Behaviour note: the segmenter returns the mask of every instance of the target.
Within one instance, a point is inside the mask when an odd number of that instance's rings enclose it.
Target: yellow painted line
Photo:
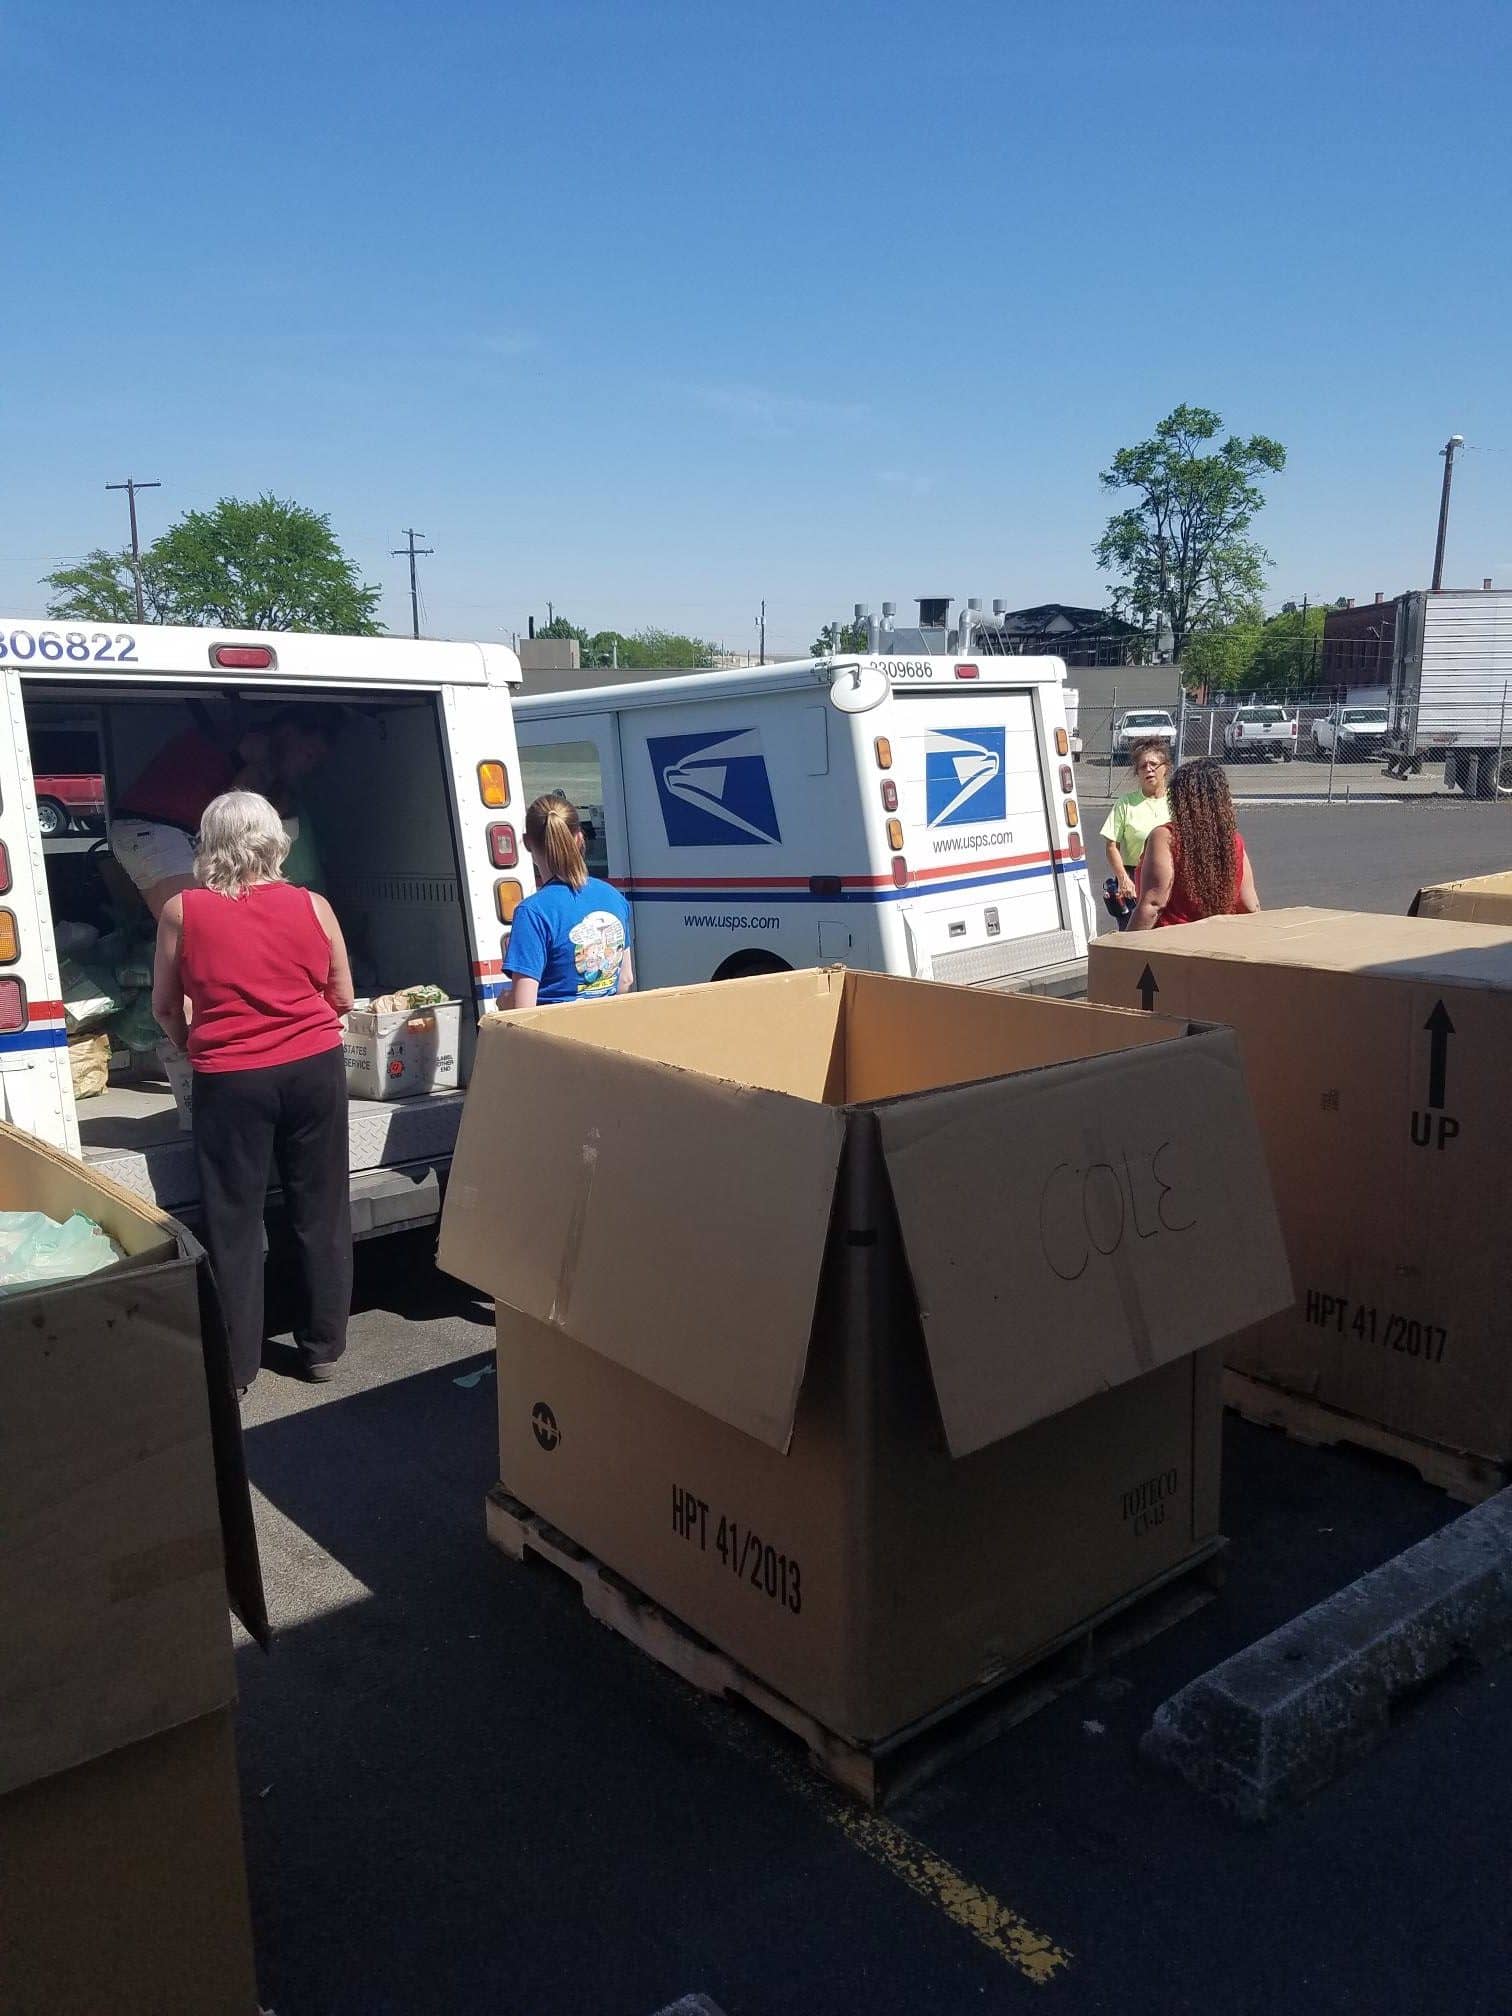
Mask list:
[[[864,1809],[844,1806],[828,1795],[823,1801],[827,1818],[858,1848],[1030,1981],[1042,1986],[1070,1964],[1071,1954],[1031,1927],[1021,1916],[887,1819]]]

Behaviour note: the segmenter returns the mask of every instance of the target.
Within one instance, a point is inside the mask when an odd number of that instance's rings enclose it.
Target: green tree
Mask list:
[[[1213,452],[1203,452],[1219,435],[1223,423],[1216,411],[1182,404],[1157,425],[1153,437],[1118,452],[1098,479],[1106,491],[1133,491],[1137,501],[1111,518],[1093,554],[1116,579],[1111,596],[1116,613],[1149,628],[1163,615],[1173,633],[1175,660],[1181,663],[1188,638],[1197,632],[1222,629],[1259,597],[1269,560],[1263,549],[1245,535],[1265,501],[1258,480],[1285,467],[1285,448],[1267,436],[1229,437]]]
[[[865,653],[868,648],[868,630],[865,622],[854,622],[847,624],[826,624],[809,648],[813,657],[826,657],[843,653]]]
[[[189,513],[144,551],[141,561],[145,600],[152,621],[272,631],[300,629],[354,635],[378,634],[375,611],[381,591],[362,583],[357,565],[343,553],[324,514],[266,495],[252,502],[225,498],[210,511]],[[45,579],[53,591],[48,613],[58,619],[129,621],[136,615],[130,557],[96,550],[75,567],[61,569]]]
[[[1180,662],[1184,683],[1190,688],[1204,688],[1211,692],[1234,692],[1247,689],[1253,684],[1252,669],[1263,631],[1263,621],[1258,609],[1246,613],[1239,621],[1189,637]]]
[[[587,631],[573,624],[566,617],[558,616],[546,625],[537,627],[534,634],[537,639],[576,639],[582,647],[586,647],[589,641]]]
[[[1309,605],[1305,609],[1291,602],[1264,624],[1251,667],[1250,683],[1257,692],[1278,693],[1309,688],[1315,685],[1327,609]]]
[[[84,622],[127,623],[136,621],[136,607],[130,550],[115,553],[96,548],[74,565],[63,567],[44,577],[43,584],[51,590],[46,612],[56,620]],[[150,552],[142,561],[144,601],[150,620],[164,621],[159,585],[150,566]]]
[[[252,501],[224,498],[212,511],[188,513],[150,548],[151,568],[173,622],[275,631],[298,629],[370,636],[381,630],[375,616],[380,590],[362,583],[357,565],[342,552],[325,515],[267,495]]]
[[[709,641],[684,634],[668,632],[655,627],[647,627],[624,639],[620,653],[620,664],[636,668],[698,668],[714,665],[718,647]]]

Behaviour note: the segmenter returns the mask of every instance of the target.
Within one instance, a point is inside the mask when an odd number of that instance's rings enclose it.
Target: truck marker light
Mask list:
[[[511,869],[517,866],[518,860],[517,836],[514,827],[507,823],[495,823],[486,828],[490,862],[495,869]]]
[[[976,664],[957,664],[955,668],[955,677],[960,680],[974,680],[980,678],[980,667]]]
[[[1084,847],[1082,839],[1078,832],[1073,831],[1069,836],[1068,847],[1068,853],[1073,860],[1084,860]]]
[[[886,830],[888,847],[895,853],[900,853],[904,843],[901,822],[895,818],[887,820]]]
[[[20,957],[16,918],[11,910],[0,910],[0,965],[15,964]]]
[[[1057,756],[1064,757],[1069,754],[1069,740],[1067,730],[1063,727],[1057,727],[1054,732],[1054,745]]]
[[[503,924],[511,924],[515,911],[524,898],[522,884],[516,880],[499,880],[495,886],[495,898],[498,917]]]
[[[273,649],[265,646],[218,645],[211,647],[210,660],[212,666],[223,669],[246,669],[267,670],[276,669],[276,658]]]
[[[1071,794],[1075,789],[1073,772],[1070,764],[1062,764],[1059,769],[1060,786],[1064,794]]]
[[[1066,798],[1064,806],[1065,823],[1070,828],[1075,828],[1079,822],[1079,811],[1076,800],[1072,798]]]
[[[892,769],[893,758],[890,740],[886,737],[880,736],[875,738],[874,745],[877,766],[884,771]]]
[[[896,783],[890,779],[886,779],[882,785],[882,802],[885,810],[889,812],[896,812],[898,805],[898,795]]]
[[[892,878],[895,887],[902,888],[908,885],[909,878],[909,869],[905,858],[901,855],[896,855],[891,862]]]
[[[12,879],[9,858],[8,849],[4,843],[0,841],[0,895],[8,892],[12,885]]]
[[[0,1032],[10,1033],[25,1029],[28,1021],[25,990],[18,978],[0,980]]]
[[[478,764],[477,773],[482,803],[490,808],[503,809],[510,804],[509,776],[506,765],[499,761],[485,761]]]

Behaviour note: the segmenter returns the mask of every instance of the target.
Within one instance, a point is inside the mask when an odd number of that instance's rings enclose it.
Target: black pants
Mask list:
[[[338,1048],[295,1063],[224,1073],[196,1072],[193,1089],[193,1135],[202,1206],[205,1243],[225,1308],[236,1384],[249,1385],[259,1368],[264,1337],[264,1267],[263,1218],[266,1192],[275,1163],[295,1244],[303,1320],[295,1329],[296,1341],[310,1361],[332,1361],[344,1351],[352,1281],[348,1153],[348,1094],[342,1050]]]

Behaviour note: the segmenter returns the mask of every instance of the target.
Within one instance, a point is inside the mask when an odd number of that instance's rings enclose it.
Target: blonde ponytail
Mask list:
[[[529,805],[525,821],[526,846],[544,863],[549,879],[562,881],[575,891],[580,890],[588,879],[578,810],[562,793],[554,792],[539,797]]]

